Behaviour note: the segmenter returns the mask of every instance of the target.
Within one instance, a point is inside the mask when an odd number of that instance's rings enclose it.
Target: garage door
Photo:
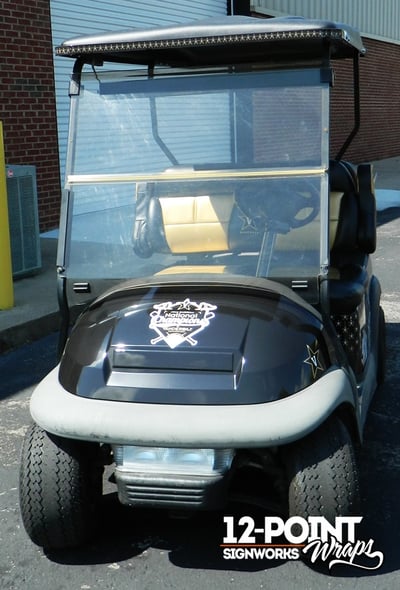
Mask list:
[[[53,44],[58,45],[64,40],[72,37],[110,30],[119,30],[128,28],[170,24],[226,14],[227,8],[227,0],[199,0],[195,2],[186,0],[132,0],[105,0],[101,2],[97,0],[50,0],[52,22]],[[66,153],[69,107],[68,89],[69,77],[73,63],[70,59],[55,57],[55,75],[61,175],[64,179],[64,165]]]

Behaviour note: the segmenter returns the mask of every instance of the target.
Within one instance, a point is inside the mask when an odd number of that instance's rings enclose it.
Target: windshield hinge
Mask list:
[[[79,282],[73,284],[73,291],[76,293],[90,293],[91,291],[91,287],[89,282]]]
[[[309,285],[308,280],[306,279],[302,280],[292,280],[291,285],[292,289],[308,289]]]

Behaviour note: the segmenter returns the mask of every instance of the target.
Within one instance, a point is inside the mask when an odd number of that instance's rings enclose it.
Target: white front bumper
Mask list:
[[[232,448],[261,447],[285,444],[301,438],[321,424],[340,404],[347,403],[355,407],[354,392],[351,381],[342,369],[333,369],[313,384],[300,392],[278,401],[248,405],[182,405],[152,404],[99,400],[76,396],[63,389],[58,380],[58,366],[36,388],[31,398],[30,409],[33,420],[45,430],[61,437],[126,445],[147,445],[171,447]]]

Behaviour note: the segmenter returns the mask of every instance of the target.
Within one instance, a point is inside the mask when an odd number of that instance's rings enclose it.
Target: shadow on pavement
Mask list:
[[[0,355],[0,375],[4,375],[7,377],[0,379],[0,401],[19,392],[39,382],[57,363],[57,355],[58,333],[54,333],[43,338],[38,342],[26,344],[15,350]]]
[[[400,217],[400,207],[390,207],[392,208],[384,209],[384,210],[377,213],[377,225],[378,227],[386,224],[391,222]]]

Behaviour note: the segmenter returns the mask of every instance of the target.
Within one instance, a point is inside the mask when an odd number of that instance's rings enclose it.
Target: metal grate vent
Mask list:
[[[8,165],[6,172],[11,248],[13,276],[17,278],[33,273],[41,268],[40,240],[38,214],[36,179],[36,171],[35,166],[25,165]]]

